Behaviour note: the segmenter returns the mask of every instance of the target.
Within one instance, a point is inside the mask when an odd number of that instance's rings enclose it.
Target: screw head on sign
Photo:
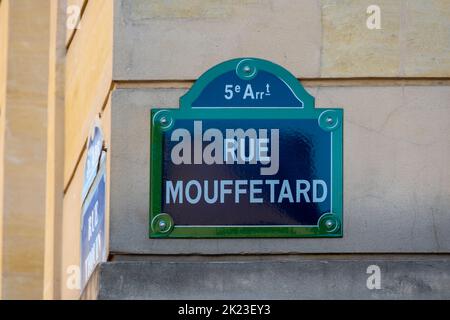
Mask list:
[[[340,126],[341,122],[340,117],[338,111],[334,110],[326,110],[321,113],[318,119],[318,123],[320,127],[324,130],[328,132],[337,130]]]
[[[334,222],[332,220],[328,220],[325,222],[325,226],[329,229],[330,229],[334,226]]]
[[[165,230],[167,225],[165,221],[161,220],[159,223],[159,228],[163,231]]]
[[[162,125],[168,124],[167,123],[168,121],[166,117],[161,117],[160,122]]]

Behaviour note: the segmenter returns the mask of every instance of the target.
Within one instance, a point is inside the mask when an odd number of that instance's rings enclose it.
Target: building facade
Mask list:
[[[450,2],[446,0],[244,0],[240,1],[48,0],[0,0],[0,270],[1,299],[156,298],[437,298],[450,297],[450,137]],[[337,239],[149,239],[150,131],[150,108],[178,108],[180,98],[206,70],[223,61],[240,57],[257,57],[272,61],[290,70],[321,107],[339,106],[344,109],[344,238]],[[105,160],[105,236],[108,261],[98,267],[85,288],[80,282],[81,240],[84,174],[90,136],[95,123],[102,128]],[[380,275],[381,283],[370,278]]]

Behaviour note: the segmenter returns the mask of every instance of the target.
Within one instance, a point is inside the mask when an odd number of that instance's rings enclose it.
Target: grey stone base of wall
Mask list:
[[[83,299],[450,299],[450,257],[446,255],[442,256],[417,256],[407,257],[398,255],[380,257],[366,256],[323,257],[319,256],[307,257],[281,257],[244,259],[240,258],[191,259],[181,258],[138,258],[109,262],[100,265],[91,279],[83,295]],[[380,288],[376,289],[377,266],[380,272]]]

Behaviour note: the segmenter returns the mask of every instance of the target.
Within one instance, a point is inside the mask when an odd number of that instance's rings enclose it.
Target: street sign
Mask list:
[[[343,237],[343,110],[335,108],[316,109],[313,97],[308,94],[295,77],[282,67],[264,60],[252,58],[245,58],[227,61],[211,69],[199,78],[189,92],[181,98],[179,109],[151,109],[151,183],[150,206],[150,237],[156,238],[335,237]]]
[[[87,152],[87,156],[85,164],[84,175],[84,180],[82,192],[82,199],[84,200],[97,174],[100,159],[103,147],[103,132],[101,128],[99,120],[97,119],[94,124],[91,130],[88,141]]]
[[[82,192],[81,236],[80,251],[81,289],[83,289],[96,267],[100,262],[104,262],[107,258],[105,238],[105,210],[106,200],[105,195],[106,181],[106,172],[105,168],[106,158],[106,153],[103,149],[103,144],[104,138],[99,119],[96,119],[90,133],[87,148],[87,153],[84,171],[84,176]]]
[[[106,153],[102,152],[100,165],[100,169],[96,175],[91,188],[83,204],[81,222],[81,288],[83,289],[97,265],[102,262],[106,261],[107,257],[105,238],[105,216],[106,196],[105,192],[106,184],[106,174],[105,165]]]

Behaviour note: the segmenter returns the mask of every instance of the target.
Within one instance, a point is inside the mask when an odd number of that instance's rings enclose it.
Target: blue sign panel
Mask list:
[[[281,67],[265,60],[245,58],[232,60],[219,65],[205,73],[182,99],[180,109],[152,109],[151,188],[150,236],[158,238],[209,237],[341,237],[343,233],[342,223],[343,212],[342,199],[343,109],[315,109],[314,100],[291,74]]]
[[[238,77],[236,73],[232,71],[222,75],[209,84],[202,93],[192,104],[192,108],[241,108],[244,104],[246,108],[270,107],[276,105],[280,108],[289,108],[302,106],[303,102],[291,91],[288,85],[275,76],[265,71],[260,71],[256,77],[249,80],[244,80]],[[282,101],[276,99],[283,97]]]
[[[221,225],[315,225],[322,214],[331,211],[330,203],[331,169],[329,160],[331,156],[331,135],[320,128],[315,120],[271,119],[243,120],[237,125],[234,120],[223,119],[208,119],[206,120],[180,120],[166,133],[163,146],[164,158],[172,160],[163,163],[163,195],[162,212],[169,212],[176,225]],[[194,155],[195,142],[185,141],[179,142],[178,138],[180,130],[187,130],[192,140],[196,131],[203,136],[196,141],[209,140],[209,136],[213,133],[220,139],[213,142],[217,153],[225,151],[221,156],[211,157],[215,160],[210,161],[208,147],[211,143],[202,143],[202,157],[195,165],[193,157],[184,157],[179,164],[174,164],[180,143],[185,143],[186,149],[181,151],[189,152]],[[247,134],[238,140],[236,130],[241,130]],[[267,164],[262,164],[263,154],[267,154]],[[230,142],[227,156],[226,141]],[[243,156],[241,162],[238,161],[241,151]]]
[[[97,174],[99,167],[99,163],[102,151],[103,145],[103,133],[99,125],[97,123],[93,128],[88,141],[87,156],[85,165],[84,178],[84,182],[82,192],[82,199],[84,199],[88,192]]]
[[[102,167],[94,181],[91,189],[83,205],[81,224],[81,286],[84,287],[98,263],[106,261],[105,230],[105,194],[106,178],[105,176],[104,161]]]

